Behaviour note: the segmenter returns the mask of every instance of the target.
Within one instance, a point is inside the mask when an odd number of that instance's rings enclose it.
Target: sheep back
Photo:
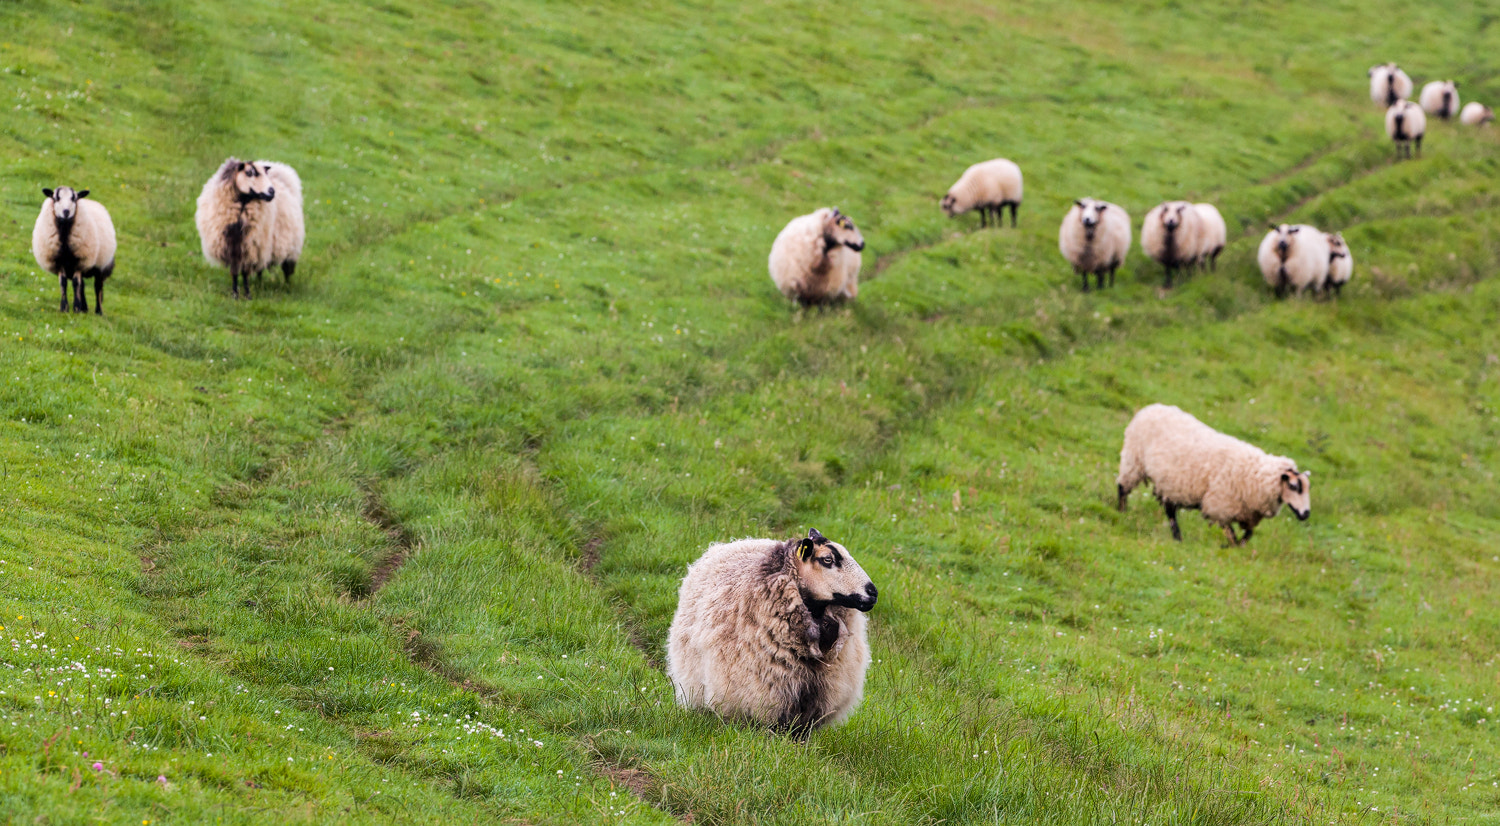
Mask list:
[[[995,159],[971,165],[946,193],[952,198],[949,216],[956,216],[980,207],[997,207],[1002,204],[1020,204],[1023,197],[1023,178],[1020,166],[1007,159]]]

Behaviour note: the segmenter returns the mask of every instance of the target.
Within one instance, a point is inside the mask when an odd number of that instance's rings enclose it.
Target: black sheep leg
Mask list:
[[[1105,287],[1105,272],[1101,270],[1095,272],[1096,282],[1096,289],[1101,290]]]
[[[81,273],[75,273],[72,278],[74,289],[74,311],[77,312],[87,313],[89,309],[83,287],[83,277]]]
[[[295,260],[290,260],[282,262],[282,269],[284,277],[284,283],[289,283],[292,276],[296,269],[297,261]]]
[[[1118,264],[1111,264],[1108,270],[1109,281],[1109,285],[1112,289],[1115,284],[1115,274]]]
[[[102,293],[105,276],[101,274],[97,274],[94,280],[95,304],[95,313],[102,316]]]
[[[1125,490],[1123,485],[1117,484],[1117,507],[1120,512],[1125,512],[1127,507],[1129,492]]]
[[[1019,204],[1014,202],[1010,204],[1012,228],[1017,227],[1017,212]]]
[[[1164,509],[1170,523],[1174,540],[1181,542],[1182,538],[1180,528],[1177,519],[1177,514],[1178,508],[1175,504],[1168,502],[1163,502]]]
[[[1164,265],[1165,276],[1164,285],[1164,289],[1171,289],[1173,285],[1174,271],[1174,267],[1168,265]]]
[[[981,228],[986,228],[988,225],[988,207],[982,205],[979,209],[981,220]]]
[[[1415,152],[1417,157],[1420,157],[1422,136],[1418,135],[1415,139]]]
[[[1079,271],[1082,281],[1082,291],[1086,293],[1090,290],[1089,283],[1089,273],[1086,271]]]
[[[70,279],[66,272],[59,275],[59,280],[61,295],[60,312],[68,312],[69,308],[68,298],[69,300],[68,287]]]

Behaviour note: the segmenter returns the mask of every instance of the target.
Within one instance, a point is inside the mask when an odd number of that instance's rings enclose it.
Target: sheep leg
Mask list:
[[[1165,512],[1170,522],[1171,527],[1174,540],[1181,542],[1182,540],[1180,528],[1177,518],[1178,507],[1173,503],[1164,501],[1163,504]]]
[[[981,220],[981,228],[986,228],[988,224],[989,207],[985,206],[981,206],[979,209]]]
[[[1246,522],[1241,522],[1240,524],[1243,534],[1240,540],[1240,544],[1248,543],[1253,533],[1254,529],[1253,524]]]
[[[1415,144],[1416,156],[1420,158],[1422,136],[1418,135],[1415,139]]]
[[[1011,212],[1012,228],[1017,227],[1017,214],[1019,203],[1012,203],[1010,206]]]
[[[1229,546],[1238,546],[1241,544],[1241,540],[1235,535],[1232,524],[1225,524],[1223,527],[1229,542]]]
[[[68,299],[68,289],[69,277],[65,271],[64,273],[59,274],[59,280],[61,292],[60,312],[68,312],[69,308]]]
[[[1124,486],[1117,483],[1117,509],[1121,512],[1127,511],[1128,497],[1130,492],[1126,490]]]
[[[1173,287],[1174,267],[1168,265],[1164,265],[1165,276],[1164,287],[1166,289],[1170,289]]]
[[[1089,272],[1080,270],[1079,272],[1082,280],[1082,291],[1086,293],[1090,290],[1089,283]]]
[[[1113,262],[1108,268],[1109,286],[1113,288],[1115,281],[1115,274],[1118,264]]]
[[[89,309],[83,287],[83,278],[82,273],[74,273],[72,277],[74,292],[74,311],[79,312],[87,313]]]
[[[295,271],[297,262],[294,260],[290,260],[282,262],[282,269],[284,277],[284,283],[289,283],[292,276]]]
[[[105,278],[103,274],[96,274],[94,280],[95,304],[95,313],[102,316],[102,291]]]

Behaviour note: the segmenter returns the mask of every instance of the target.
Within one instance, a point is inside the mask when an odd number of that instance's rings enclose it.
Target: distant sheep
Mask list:
[[[1471,102],[1463,106],[1460,115],[1460,122],[1465,125],[1477,126],[1494,121],[1494,114],[1491,108],[1476,102]]]
[[[1159,205],[1146,214],[1141,231],[1141,247],[1147,255],[1163,265],[1165,274],[1164,288],[1173,287],[1173,277],[1180,269],[1196,264],[1201,249],[1204,230],[1202,219],[1192,203],[1185,201],[1170,201]]]
[[[775,239],[768,261],[770,276],[783,295],[803,305],[831,303],[856,297],[864,239],[852,221],[835,207],[821,209],[791,220]]]
[[[1328,277],[1331,252],[1327,235],[1311,226],[1281,224],[1272,226],[1259,247],[1256,258],[1267,284],[1275,289],[1277,297],[1283,297],[1290,291],[1300,294],[1306,290],[1320,288]]]
[[[1422,89],[1419,100],[1421,107],[1427,115],[1435,115],[1444,120],[1448,120],[1458,115],[1460,111],[1460,105],[1456,82],[1450,81],[1433,81],[1426,84]]]
[[[1181,509],[1200,509],[1204,518],[1222,527],[1230,543],[1238,546],[1248,541],[1261,520],[1275,516],[1284,504],[1290,506],[1300,521],[1310,516],[1310,474],[1299,472],[1293,459],[1268,454],[1248,443],[1216,431],[1175,406],[1153,404],[1139,410],[1125,430],[1117,487],[1117,506],[1123,513],[1130,493],[1144,481],[1149,481],[1171,524],[1174,539],[1182,541],[1176,513]],[[1244,535],[1237,538],[1232,524],[1241,526]]]
[[[1411,158],[1413,154],[1412,147],[1414,143],[1416,156],[1420,157],[1421,143],[1425,133],[1426,117],[1421,107],[1410,101],[1400,101],[1388,109],[1386,117],[1386,130],[1390,138],[1396,143],[1398,160],[1403,157]]]
[[[1123,263],[1131,244],[1131,222],[1128,213],[1120,206],[1091,198],[1078,199],[1065,216],[1059,230],[1059,249],[1082,279],[1083,292],[1089,291],[1089,274],[1095,275],[1098,289],[1103,289],[1106,272],[1112,288],[1116,269]]]
[[[231,273],[233,295],[239,299],[242,282],[246,299],[250,298],[249,276],[280,264],[285,279],[289,280],[300,257],[305,236],[301,180],[290,166],[266,161],[243,162],[230,157],[206,183],[198,199],[195,218],[204,256],[210,263],[228,268]]]
[[[1192,208],[1198,213],[1202,231],[1197,263],[1209,269],[1216,270],[1216,261],[1227,242],[1227,229],[1224,219],[1215,206],[1207,203],[1195,203]]]
[[[102,316],[102,294],[104,283],[113,272],[117,247],[115,230],[108,212],[98,201],[86,200],[90,190],[77,191],[65,186],[55,189],[43,188],[46,197],[34,226],[31,250],[39,266],[58,277],[61,290],[60,312],[69,311],[68,286],[73,285],[73,311],[87,313],[89,308],[82,284],[84,278],[94,278],[95,313]]]
[[[744,719],[799,733],[843,721],[860,701],[869,657],[865,614],[875,606],[878,590],[844,547],[827,539],[814,529],[804,538],[787,541],[754,538],[713,545],[690,567],[680,587],[679,602],[669,633],[668,670],[679,704],[687,708],[706,708],[726,717]]]
[[[1006,207],[1010,208],[1012,227],[1016,226],[1018,208],[1023,198],[1023,177],[1018,165],[1006,159],[995,159],[970,166],[947,192],[941,203],[944,213],[951,218],[978,208],[981,216],[981,227],[987,226],[989,215],[993,214],[997,227],[1003,222],[1003,214]]]
[[[1370,81],[1370,95],[1373,102],[1388,107],[1411,96],[1413,86],[1411,78],[1394,63],[1388,63],[1370,68],[1368,73]]]
[[[1328,273],[1323,288],[1325,293],[1330,290],[1341,296],[1342,287],[1351,279],[1353,268],[1352,254],[1346,241],[1340,232],[1326,235],[1330,250],[1330,260]]]

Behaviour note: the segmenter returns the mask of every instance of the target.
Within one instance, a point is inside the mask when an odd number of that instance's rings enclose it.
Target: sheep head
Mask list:
[[[803,601],[811,610],[834,604],[866,612],[874,607],[877,597],[877,587],[844,547],[825,538],[815,528],[807,536],[790,544]]]
[[[42,190],[45,196],[51,201],[53,214],[56,220],[63,221],[71,221],[76,216],[78,209],[78,201],[88,195],[88,190],[76,192],[70,187],[62,186],[54,190],[46,188]]]
[[[253,201],[272,201],[275,196],[275,190],[269,177],[269,165],[261,166],[248,162],[238,162],[234,168],[233,183],[239,201],[246,203]]]
[[[831,248],[840,245],[844,246],[856,252],[861,251],[864,247],[865,243],[862,235],[848,216],[844,215],[836,207],[831,209],[825,220],[824,227],[824,236],[827,248]]]
[[[1300,521],[1304,521],[1310,517],[1310,472],[1300,472],[1293,466],[1283,470],[1280,475],[1280,501],[1290,507]]]

